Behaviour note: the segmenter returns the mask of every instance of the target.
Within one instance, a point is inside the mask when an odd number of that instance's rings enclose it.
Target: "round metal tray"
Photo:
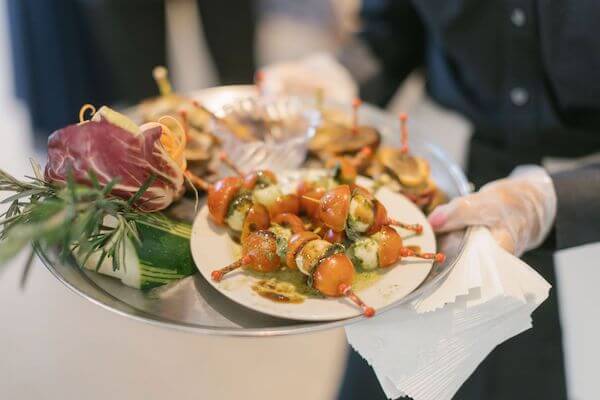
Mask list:
[[[363,317],[330,322],[316,323],[300,322],[270,317],[250,310],[233,302],[220,294],[198,274],[184,279],[170,286],[147,292],[136,290],[123,285],[118,281],[80,268],[72,261],[60,262],[57,254],[52,250],[45,250],[37,246],[37,254],[53,275],[70,289],[87,299],[111,311],[146,323],[208,335],[253,336],[268,336],[306,333],[339,327],[360,321]],[[470,186],[460,168],[449,160],[440,149],[419,140],[419,132],[413,130],[410,141],[412,151],[429,160],[433,176],[438,185],[451,197],[467,194]],[[399,302],[380,311],[384,312],[395,305],[409,302],[422,295],[436,289],[454,266],[464,248],[469,231],[462,231],[438,237],[438,248],[448,256],[446,262],[435,267],[423,283],[412,293]],[[225,104],[237,98],[257,95],[253,86],[226,86],[202,90],[192,95],[216,113]],[[394,131],[397,121],[380,109],[366,104],[361,110],[361,123],[372,125],[380,129],[385,144],[398,145],[398,138]]]

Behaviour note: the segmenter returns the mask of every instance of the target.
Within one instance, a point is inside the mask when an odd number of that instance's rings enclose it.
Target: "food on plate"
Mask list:
[[[183,194],[185,178],[189,173],[183,151],[186,141],[183,129],[177,121],[170,117],[162,117],[159,121],[138,126],[125,116],[105,106],[96,111],[92,106],[83,106],[80,118],[80,122],[55,131],[48,140],[48,162],[45,169],[45,178],[47,182],[58,185],[65,185],[70,178],[77,183],[89,186],[96,184],[102,187],[107,187],[110,193],[121,198],[132,200],[137,208],[146,212],[158,211],[167,207]],[[148,181],[148,186],[141,196],[134,197],[138,191]],[[93,112],[91,120],[84,120],[84,114],[87,109]]]
[[[364,148],[368,147],[374,152],[378,147],[381,140],[381,136],[378,130],[372,126],[360,125],[358,119],[358,110],[362,103],[359,98],[353,101],[353,107],[352,122],[349,124],[325,118],[317,130],[314,137],[309,144],[309,151],[316,157],[322,160],[326,160],[332,157],[356,154]]]
[[[404,247],[402,239],[396,230],[389,226],[383,226],[379,231],[369,236],[360,238],[352,243],[348,248],[346,252],[356,267],[366,270],[371,270],[379,268],[387,268],[397,263],[404,257],[413,257],[427,259],[431,259],[438,263],[443,263],[446,257],[441,253],[422,253],[408,247]]]
[[[305,200],[319,204],[318,217],[324,225],[336,232],[345,231],[347,236],[351,238],[359,235],[375,233],[383,226],[388,225],[396,226],[419,233],[423,230],[420,224],[407,224],[388,217],[386,208],[366,189],[356,185],[352,188],[348,185],[341,185],[328,191],[318,200],[303,196]]]
[[[125,242],[124,263],[120,268],[114,269],[112,260],[102,256],[102,251],[95,252],[86,257],[84,253],[80,255],[78,251],[79,247],[74,251],[75,256],[83,267],[118,279],[127,286],[138,289],[145,290],[150,289],[179,280],[196,272],[196,268],[191,255],[190,248],[191,226],[186,223],[172,220],[159,213],[154,213],[143,216],[136,221],[136,227],[140,238],[139,242],[128,237]],[[114,225],[114,219],[106,217],[104,225]]]
[[[206,163],[210,162],[218,148],[218,140],[210,133],[213,114],[203,106],[189,98],[173,92],[171,83],[169,82],[167,69],[162,66],[154,67],[153,76],[159,89],[160,96],[142,102],[138,107],[138,113],[144,122],[153,122],[166,115],[178,119],[181,124],[187,127],[187,142],[185,152],[185,156],[195,170],[206,166]]]
[[[324,241],[317,235],[308,231],[299,232],[292,235],[289,239],[286,251],[285,264],[283,264],[281,255],[278,251],[277,240],[277,234],[270,230],[263,230],[252,233],[243,245],[242,257],[232,264],[212,272],[211,276],[213,280],[218,282],[222,280],[224,275],[240,268],[250,269],[260,272],[273,272],[284,266],[291,269],[297,269],[307,276],[307,283],[323,295],[329,297],[347,297],[362,309],[364,316],[370,317],[375,314],[374,309],[365,305],[353,291],[351,286],[354,280],[355,271],[352,263],[344,253],[344,247]]]
[[[354,296],[351,288],[358,270],[360,274],[380,268],[388,268],[399,263],[404,257],[414,257],[441,263],[446,259],[442,253],[423,253],[418,249],[403,246],[403,240],[393,226],[402,227],[418,234],[422,233],[422,226],[418,224],[405,224],[390,218],[384,206],[366,189],[355,184],[351,185],[342,184],[326,191],[319,201],[303,196],[306,201],[318,204],[316,216],[302,207],[300,214],[293,212],[281,213],[269,219],[267,228],[267,219],[261,220],[265,223],[260,229],[250,230],[241,239],[242,250],[241,257],[233,263],[210,273],[213,281],[219,282],[230,272],[240,269],[266,275],[263,279],[251,287],[259,295],[277,302],[296,303],[301,302],[301,297],[292,284],[278,279],[278,274],[289,274],[296,271],[305,276],[304,285],[327,297]],[[237,185],[241,186],[244,179],[236,175]],[[272,178],[266,184],[277,185],[276,179]],[[370,312],[363,304],[363,313],[368,316]],[[361,305],[360,299],[354,298],[355,303]]]
[[[197,177],[192,180],[194,184],[208,193],[207,202],[211,218],[216,224],[228,227],[231,235],[235,240],[242,240],[250,233],[257,230],[268,228],[270,219],[282,213],[298,214],[300,207],[300,202],[297,196],[293,194],[284,194],[278,186],[276,176],[269,170],[259,170],[240,176],[234,176],[222,178],[213,185]],[[227,158],[222,156],[225,161]]]
[[[370,147],[363,147],[359,152],[352,156],[335,156],[326,160],[325,164],[325,168],[331,171],[332,179],[339,184],[353,184],[358,176],[358,172],[366,165],[367,165],[373,152]]]
[[[408,143],[407,115],[403,113],[400,117],[401,133],[401,148],[381,147],[376,154],[375,160],[367,170],[367,173],[382,184],[386,184],[393,188],[392,183],[396,185],[399,191],[420,207],[426,212],[430,212],[438,205],[446,201],[446,196],[436,185],[432,178],[429,163],[425,159],[411,154]]]
[[[147,289],[165,284],[192,274],[194,269],[189,247],[190,225],[173,221],[156,211],[164,209],[177,199],[182,191],[186,167],[182,152],[185,139],[181,126],[172,130],[162,123],[146,124],[140,127],[124,116],[106,107],[95,112],[93,106],[83,106],[80,115],[81,122],[58,130],[50,137],[45,175],[37,163],[32,161],[34,176],[23,182],[0,170],[0,190],[13,193],[5,202],[11,203],[3,216],[0,237],[0,262],[6,261],[33,242],[43,248],[55,246],[63,259],[73,254],[81,266],[120,279],[126,285],[140,289]],[[83,120],[87,111],[92,111],[93,117],[88,121]],[[177,250],[176,256],[168,253],[172,250]]]

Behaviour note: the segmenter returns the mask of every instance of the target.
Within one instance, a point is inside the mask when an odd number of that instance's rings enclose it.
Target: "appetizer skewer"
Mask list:
[[[321,126],[317,130],[315,136],[309,144],[309,151],[318,158],[325,160],[333,156],[337,156],[354,154],[360,151],[363,147],[368,147],[375,151],[379,145],[381,140],[381,135],[375,127],[359,124],[358,111],[362,103],[359,99],[354,99],[352,106],[352,114],[350,122],[335,121],[330,119],[325,119]]]
[[[255,201],[264,205],[268,209],[271,216],[286,212],[296,214],[300,213],[300,200],[298,196],[294,194],[283,194],[278,184],[276,175],[271,170],[256,170],[246,174],[229,158],[225,152],[221,152],[220,157],[221,161],[228,167],[234,171],[239,177],[243,179],[243,189],[252,191],[252,194]]]
[[[297,269],[307,276],[308,284],[326,297],[340,297],[345,296],[361,308],[365,316],[370,317],[375,314],[375,310],[364,303],[352,290],[351,286],[354,280],[355,274],[354,266],[350,260],[343,252],[343,246],[332,244],[323,240],[316,234],[306,231],[296,233],[289,239],[285,253],[285,262],[282,261],[282,254],[278,251],[277,236],[272,230],[263,230],[252,233],[243,245],[241,258],[232,264],[212,272],[211,278],[218,283],[226,274],[241,268],[250,269],[259,272],[273,272],[285,266],[291,269]]]
[[[354,235],[371,234],[380,230],[382,226],[389,225],[397,226],[405,229],[413,231],[419,235],[422,231],[422,226],[418,224],[409,224],[401,222],[389,217],[384,206],[377,200],[365,189],[356,185],[352,191],[349,185],[341,185],[328,191],[318,200],[309,197],[305,195],[303,199],[314,203],[318,203],[319,208],[318,211],[319,219],[329,228],[336,232],[340,232],[345,230],[348,235]]]
[[[355,266],[359,266],[363,269],[370,270],[389,267],[400,261],[403,257],[413,257],[425,259],[431,259],[438,263],[443,263],[445,259],[444,253],[422,253],[413,249],[403,246],[402,239],[395,229],[388,226],[383,226],[381,230],[367,237],[361,238],[356,241],[348,248],[347,253]]]
[[[237,176],[228,177],[221,179],[214,184],[210,184],[202,179],[195,176],[188,177],[195,186],[208,192],[207,201],[210,216],[215,223],[222,226],[227,226],[235,239],[244,240],[250,232],[269,228],[270,219],[282,213],[288,213],[297,214],[299,210],[299,199],[294,195],[282,195],[276,184],[271,184],[262,188],[263,183],[258,184],[259,178],[255,179],[253,185],[249,185],[248,181]],[[266,176],[259,175],[260,180]]]
[[[375,178],[379,185],[393,184],[398,186],[398,190],[416,204],[427,212],[432,211],[435,206],[446,201],[446,196],[436,185],[432,179],[429,163],[423,158],[411,154],[408,139],[407,115],[403,113],[399,116],[401,144],[400,148],[382,147],[378,151],[374,162],[368,170],[367,173]]]

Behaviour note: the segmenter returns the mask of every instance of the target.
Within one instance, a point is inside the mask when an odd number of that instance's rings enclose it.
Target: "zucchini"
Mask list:
[[[126,285],[135,288],[145,290],[167,284],[193,274],[196,270],[191,254],[190,248],[191,226],[186,223],[173,221],[159,213],[147,214],[142,220],[136,222],[141,242],[137,243],[131,240],[127,241],[125,265],[118,270],[113,270],[112,261],[107,258],[103,260],[97,272],[119,279]],[[90,257],[83,267],[94,271],[100,256],[98,251]]]

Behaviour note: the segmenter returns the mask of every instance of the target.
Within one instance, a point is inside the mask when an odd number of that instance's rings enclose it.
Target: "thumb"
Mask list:
[[[491,229],[491,233],[496,242],[504,249],[510,253],[514,255],[520,256],[522,252],[521,250],[517,249],[517,247],[514,239],[510,232],[503,228],[499,227],[495,227]]]
[[[473,225],[486,225],[481,213],[482,207],[482,199],[480,193],[476,193],[465,196],[456,198],[447,204],[439,206],[430,214],[428,218],[429,222],[435,231],[440,232],[445,232],[457,230]]]

